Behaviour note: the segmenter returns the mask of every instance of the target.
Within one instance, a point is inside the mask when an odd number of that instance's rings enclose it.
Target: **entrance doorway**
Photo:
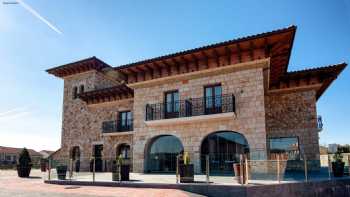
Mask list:
[[[131,154],[130,153],[130,145],[126,144],[123,144],[119,145],[116,152],[117,152],[117,157],[122,156],[123,159],[130,159]]]
[[[216,174],[233,174],[233,163],[239,163],[240,155],[241,154],[249,153],[249,149],[247,141],[243,135],[239,133],[231,131],[220,131],[211,134],[206,137],[203,141],[201,147],[201,166],[202,172],[206,172],[206,155],[209,155],[209,160],[210,172]]]
[[[80,150],[79,146],[74,146],[71,150],[71,158],[73,161],[73,167],[75,172],[79,172],[80,170]]]
[[[94,145],[93,150],[93,155],[95,159],[95,172],[102,172],[103,170],[103,162],[102,157],[103,145]],[[92,165],[91,169],[93,169],[93,167]],[[93,162],[92,164],[93,166]]]
[[[176,158],[178,154],[182,154],[184,149],[183,148],[181,141],[176,137],[171,135],[162,135],[164,136],[160,136],[156,137],[151,141],[147,151],[146,158],[146,162],[145,171],[150,173],[151,172],[171,173],[176,172]]]

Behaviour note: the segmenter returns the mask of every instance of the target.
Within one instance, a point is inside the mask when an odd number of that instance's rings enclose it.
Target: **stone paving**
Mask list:
[[[157,197],[191,197],[200,196],[200,195],[189,193],[181,190],[169,189],[151,189],[111,187],[78,186],[71,186],[55,185],[47,184],[43,183],[43,178],[46,174],[41,173],[39,170],[32,170],[30,178],[18,178],[16,171],[12,170],[0,170],[0,197],[67,197],[98,196],[111,197],[109,196],[126,197],[137,197],[141,196],[150,197],[154,196]]]

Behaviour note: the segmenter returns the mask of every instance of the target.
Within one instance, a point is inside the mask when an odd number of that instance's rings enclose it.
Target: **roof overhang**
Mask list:
[[[78,94],[78,97],[84,101],[88,104],[96,104],[105,102],[109,102],[126,99],[131,98],[133,98],[134,94],[134,90],[130,88],[124,84],[120,84],[122,85],[119,85],[107,88],[90,91]]]
[[[96,70],[99,71],[110,66],[101,60],[95,57],[91,57],[91,58],[84,59],[76,62],[74,62],[56,67],[46,70],[48,73],[53,75],[57,77],[63,78],[72,75],[92,70]]]
[[[293,91],[303,89],[314,89],[316,92],[316,99],[318,99],[330,85],[344,69],[348,65],[345,63],[339,63],[341,64],[331,65],[328,66],[296,71],[289,72],[279,78],[278,83],[270,87],[270,93],[276,92],[287,91]]]
[[[290,57],[296,30],[296,26],[291,26],[291,27],[260,34],[227,41],[215,44],[193,49],[158,57],[116,67],[115,69],[126,75],[127,83],[134,83],[164,77],[207,69],[224,66],[266,58],[270,58],[271,67],[269,84],[277,84],[279,77],[286,73]],[[211,64],[208,62],[215,62]]]

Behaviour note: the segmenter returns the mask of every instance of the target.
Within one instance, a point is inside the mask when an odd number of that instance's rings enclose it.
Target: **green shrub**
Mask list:
[[[337,151],[334,155],[333,158],[335,162],[342,162],[343,156],[341,153],[341,151]]]
[[[27,149],[25,148],[24,147],[19,156],[19,160],[18,161],[19,165],[24,167],[26,166],[30,166],[32,161],[31,160],[30,154],[29,153]]]
[[[191,164],[190,163],[190,158],[188,152],[184,152],[183,158],[184,164],[185,165]]]

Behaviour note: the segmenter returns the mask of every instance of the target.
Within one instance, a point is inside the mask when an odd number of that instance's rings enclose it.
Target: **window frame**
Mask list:
[[[118,130],[123,131],[127,131],[132,129],[132,121],[133,117],[132,117],[133,115],[131,110],[127,110],[123,111],[119,111],[118,114]],[[127,114],[125,115],[125,119],[123,122],[123,114]],[[128,114],[130,114],[130,120],[129,122]]]
[[[180,95],[179,90],[172,90],[164,92],[164,110],[164,117],[167,118],[174,118],[179,116],[180,110]],[[168,103],[168,94],[171,94],[171,104],[169,101]],[[175,98],[174,94],[177,93],[178,97],[177,101],[175,101]],[[172,110],[168,111],[168,104],[170,103],[171,109]],[[175,103],[178,102],[177,104]]]
[[[222,94],[223,96],[222,89],[222,85],[221,83],[218,83],[214,84],[206,85],[202,88],[204,89],[203,93],[204,103],[204,110],[205,114],[210,114],[221,113],[222,111]],[[221,89],[220,100],[220,106],[216,106],[216,100],[215,89],[216,87],[220,87]],[[207,104],[207,99],[208,97],[212,99],[213,97],[214,99],[210,102],[212,102],[211,107],[208,107]],[[207,89],[211,88],[211,96],[207,96]]]
[[[291,159],[288,158],[288,160],[299,160],[301,159],[300,142],[299,137],[297,136],[285,136],[281,137],[269,137],[268,140],[268,153],[271,158],[271,154],[275,154],[273,153],[271,153],[271,140],[276,139],[296,139],[297,143],[297,150],[291,150],[293,151],[297,151],[297,153],[298,153],[296,157]],[[284,153],[287,153],[287,155],[289,151],[285,150],[284,149]],[[282,154],[281,152],[280,154]]]

